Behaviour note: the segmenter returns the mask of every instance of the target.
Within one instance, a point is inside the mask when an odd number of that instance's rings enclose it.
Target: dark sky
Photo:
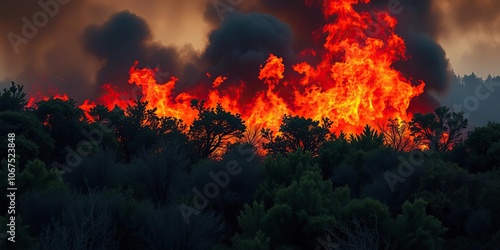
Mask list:
[[[250,79],[256,75],[241,69],[256,67],[271,52],[285,58],[286,62],[293,63],[297,52],[304,48],[314,47],[311,33],[320,28],[322,18],[318,9],[314,7],[314,0],[310,0],[312,7],[308,9],[302,0],[118,0],[103,1],[93,0],[49,0],[47,6],[49,14],[47,21],[40,15],[43,8],[35,1],[4,0],[0,13],[0,55],[0,80],[3,86],[12,80],[26,85],[28,90],[38,90],[57,89],[79,99],[96,97],[100,85],[109,82],[124,86],[128,77],[128,71],[134,60],[139,60],[142,66],[158,66],[181,79],[181,86],[193,84],[208,69],[217,72],[230,71],[241,78]],[[407,41],[408,51],[414,55],[410,61],[396,66],[403,72],[426,81],[433,88],[439,91],[446,88],[446,72],[449,67],[457,74],[500,75],[498,60],[500,56],[500,0],[427,0],[415,1],[401,0],[404,10],[396,16],[400,22],[398,31]],[[13,46],[11,39],[23,36],[22,28],[25,20],[32,20],[37,16],[40,27],[35,30],[24,30],[29,37],[17,46]],[[220,6],[234,4],[234,11],[253,14],[243,15],[234,15],[222,22],[213,3]],[[386,8],[388,0],[373,0],[371,5],[359,8]]]

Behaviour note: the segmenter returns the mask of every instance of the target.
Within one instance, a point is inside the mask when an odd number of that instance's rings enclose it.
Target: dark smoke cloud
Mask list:
[[[86,16],[80,11],[84,4],[80,1],[59,1],[66,4],[61,4],[55,1],[43,1],[50,3],[48,8],[51,13],[44,14],[46,10],[35,1],[9,1],[0,8],[0,33],[3,37],[0,41],[0,51],[2,55],[0,59],[2,66],[1,72],[7,73],[8,80],[12,80],[24,85],[26,90],[32,94],[36,92],[49,93],[48,89],[57,89],[61,92],[69,91],[74,93],[89,94],[90,90],[88,86],[91,78],[92,70],[89,66],[78,61],[74,58],[84,58],[77,40],[77,33],[80,26],[79,21],[86,21]],[[16,40],[10,41],[8,36],[15,36],[21,39],[22,43],[16,44]],[[32,26],[36,29],[27,29],[23,34],[23,26]],[[11,81],[4,81],[2,87],[7,86]],[[45,25],[34,26],[35,21]],[[38,20],[32,20],[37,15]],[[48,20],[42,19],[44,15]],[[24,37],[27,33],[29,38]]]
[[[149,28],[142,27],[148,36],[141,41],[133,38],[127,38],[123,41],[116,41],[116,47],[92,46],[84,48],[84,30],[90,25],[103,24],[115,13],[121,9],[131,9],[148,18],[155,26],[165,28],[160,33],[156,29],[155,38],[162,37],[163,41],[179,43],[177,37],[189,17],[201,12],[205,0],[185,1],[144,0],[139,2],[131,0],[112,0],[104,2],[96,0],[77,1],[71,0],[41,0],[45,3],[58,3],[58,9],[51,5],[54,14],[43,27],[38,27],[37,34],[26,43],[19,44],[17,54],[6,35],[12,32],[22,37],[23,16],[32,22],[33,16],[46,11],[35,1],[17,1],[9,0],[0,7],[0,55],[0,88],[9,87],[11,79],[23,85],[31,96],[39,92],[43,95],[51,95],[56,92],[65,93],[79,101],[95,98],[103,81],[119,79],[118,85],[123,86],[127,85],[128,71],[134,60],[128,60],[139,51],[143,51],[142,57],[136,57],[135,60],[145,59],[140,65],[154,67],[158,65],[165,71],[170,72],[187,81],[194,79],[199,69],[205,67],[200,63],[199,56],[200,52],[188,45],[176,47],[172,46],[164,46],[158,42],[153,42],[153,34]],[[121,47],[131,47],[131,51],[123,51],[122,55],[113,50]],[[118,25],[113,32],[120,32]],[[170,34],[171,39],[165,38],[165,34]],[[69,2],[62,5],[58,2]],[[100,39],[106,40],[104,35]],[[196,27],[193,31],[199,31]],[[95,35],[92,39],[98,39]]]
[[[152,68],[159,65],[161,70],[166,70],[173,76],[180,78],[180,85],[194,80],[196,76],[200,74],[202,68],[200,64],[200,58],[192,47],[187,46],[182,48],[172,47],[165,47],[152,41],[152,34],[146,20],[128,11],[125,11],[112,15],[108,21],[101,25],[95,25],[87,27],[84,32],[83,39],[83,43],[86,51],[105,62],[104,66],[97,71],[97,77],[96,81],[99,85],[110,83],[122,90],[126,90],[128,85],[128,71],[135,61],[139,62],[138,68],[150,66]],[[167,81],[170,77],[167,77],[163,80]]]
[[[426,84],[425,93],[419,98],[413,101],[409,111],[431,111],[440,103],[427,94],[429,90],[444,92],[449,84],[449,62],[443,49],[435,40],[438,34],[440,20],[431,0],[412,1],[402,0],[399,2],[402,9],[401,13],[393,13],[399,21],[396,31],[406,42],[408,60],[398,62],[393,66],[402,72],[407,78],[411,78],[416,85],[422,79]],[[242,2],[241,6],[236,6],[235,9],[246,11],[257,10],[274,16],[290,25],[294,35],[293,49],[297,52],[307,48],[321,49],[323,42],[319,33],[325,21],[319,7],[319,1],[289,0],[248,0]],[[358,4],[355,8],[359,11],[385,10],[390,13],[389,0],[374,0],[369,4]],[[207,10],[204,17],[215,26],[220,21],[220,17],[212,4],[207,2]]]
[[[310,47],[313,43],[313,32],[319,33],[322,27],[321,26],[324,22],[321,11],[317,4],[306,5],[305,0],[242,0],[240,5],[234,7],[229,5],[229,7],[233,7],[236,11],[249,12],[255,12],[264,13],[272,15],[281,21],[291,26],[294,34],[293,49],[297,52]],[[205,18],[209,23],[216,27],[220,25],[221,21],[220,15],[216,10],[212,1],[208,1],[206,5]]]
[[[440,12],[438,12],[434,6],[434,3],[440,0],[422,0],[418,1],[410,0],[372,0],[369,5],[360,5],[358,9],[371,10],[384,10],[391,13],[391,10],[398,10],[400,5],[401,11],[399,11],[392,13],[398,20],[398,24],[397,31],[400,32],[404,31],[406,33],[424,33],[434,38],[436,38],[441,29],[440,23],[441,21]],[[390,7],[392,2],[395,3],[394,7]]]
[[[449,61],[443,48],[435,41],[438,35],[440,19],[438,14],[435,9],[432,0],[411,1],[407,0],[394,1],[392,2],[399,3],[394,9],[390,4],[392,1],[387,0],[374,0],[369,5],[359,6],[360,9],[368,10],[382,10],[390,13],[397,18],[398,22],[396,29],[396,33],[400,35],[405,41],[406,47],[407,60],[396,62],[393,66],[416,84],[421,80],[426,83],[425,91],[420,97],[413,100],[409,110],[412,112],[427,112],[431,111],[439,105],[439,102],[429,95],[429,91],[434,91],[440,93],[446,92],[450,83],[450,68]]]
[[[226,16],[218,28],[212,31],[208,37],[208,45],[202,55],[202,59],[205,64],[209,65],[205,71],[215,76],[228,76],[227,80],[218,89],[222,89],[233,86],[239,86],[242,80],[246,83],[243,95],[240,101],[244,104],[253,97],[256,92],[264,90],[267,87],[258,79],[260,67],[268,58],[270,53],[282,58],[284,64],[290,66],[296,62],[295,53],[292,47],[293,37],[293,33],[289,25],[270,15],[258,13],[250,13],[232,12]],[[211,81],[202,75],[197,85],[206,87],[199,90],[201,94],[206,94],[210,88]],[[286,68],[291,71],[291,66]]]
[[[210,65],[206,70],[215,76],[220,75],[228,75],[228,81],[237,81],[242,80],[251,83],[258,81],[260,65],[264,63],[271,53],[283,58],[285,64],[290,65],[295,62],[295,54],[292,48],[293,34],[289,26],[270,15],[255,13],[244,14],[239,12],[235,12],[227,16],[222,23],[220,27],[212,32],[209,36],[209,44],[202,56],[203,61]],[[250,84],[250,88],[255,91],[264,86],[260,84],[257,86]]]
[[[421,33],[403,33],[402,36],[406,43],[408,59],[404,61],[395,62],[394,67],[404,74],[408,78],[417,84],[419,80],[425,81],[424,93],[418,98],[413,99],[410,106],[409,111],[423,113],[430,112],[439,106],[439,102],[429,95],[429,91],[434,91],[442,94],[447,92],[450,82],[450,76],[451,74],[449,62],[442,47],[434,41],[428,35]]]
[[[416,83],[420,80],[425,82],[425,92],[418,98],[412,100],[409,110],[411,112],[419,112],[423,113],[432,111],[439,106],[439,102],[432,97],[429,93],[431,91],[442,93],[446,92],[450,83],[451,70],[449,61],[443,48],[436,41],[438,34],[440,20],[434,9],[431,0],[424,0],[420,1],[401,1],[401,13],[395,14],[398,20],[398,24],[396,31],[405,41],[408,60],[396,62],[394,66],[397,70],[401,71],[405,76]]]
[[[180,89],[201,83],[209,84],[203,72],[210,71],[214,74],[229,74],[231,80],[236,82],[240,79],[254,81],[259,67],[271,52],[283,57],[289,71],[295,59],[294,54],[306,48],[321,48],[322,42],[318,33],[324,21],[316,0],[199,0],[187,1],[143,0],[110,0],[105,2],[97,0],[76,1],[70,0],[67,4],[61,5],[58,11],[28,44],[21,44],[17,54],[6,37],[9,32],[20,33],[23,24],[21,17],[31,18],[42,9],[35,1],[20,1],[8,0],[0,10],[0,55],[0,68],[2,87],[8,86],[11,79],[25,85],[28,91],[43,91],[56,88],[79,100],[95,97],[102,83],[111,82],[124,88],[128,86],[128,70],[135,60],[139,60],[141,66],[159,66],[164,70],[179,78],[182,82],[178,85]],[[464,39],[476,36],[472,32],[476,30],[500,30],[500,2],[493,0],[474,1],[464,0],[400,0],[404,10],[396,16],[399,22],[397,31],[406,41],[409,61],[394,64],[407,77],[426,81],[426,94],[412,102],[412,107],[435,106],[436,102],[428,91],[445,92],[449,84],[448,60],[444,51],[436,41],[447,34],[444,24],[452,20],[452,27],[445,26],[450,29],[463,31]],[[469,61],[494,71],[498,45],[478,41],[476,46],[463,55],[459,63],[463,66]],[[241,4],[232,7],[235,11],[254,14],[235,14],[222,21],[214,6],[216,1],[228,4],[237,2]],[[368,10],[384,10],[390,0],[373,0],[369,5],[359,4],[356,8]],[[196,49],[189,45],[171,47],[170,43],[183,44],[184,41],[196,43]],[[210,31],[205,49],[201,40]],[[492,34],[492,40],[498,39],[498,35]],[[202,13],[206,23],[200,22]],[[255,88],[263,84],[252,84]],[[162,40],[167,46],[157,41]]]

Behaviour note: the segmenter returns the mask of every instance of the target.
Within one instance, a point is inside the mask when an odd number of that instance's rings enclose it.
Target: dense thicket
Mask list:
[[[467,131],[467,120],[462,113],[456,113],[443,106],[428,114],[416,114],[409,123],[391,119],[387,125],[374,128],[367,126],[359,135],[333,134],[329,132],[335,116],[318,121],[295,116],[284,116],[279,133],[275,134],[265,128],[247,128],[239,115],[227,112],[221,106],[206,108],[202,100],[193,100],[192,107],[200,112],[198,117],[189,128],[180,120],[170,117],[159,117],[140,99],[125,110],[97,106],[90,113],[92,123],[72,100],[49,99],[27,109],[23,87],[14,85],[0,94],[0,152],[7,152],[7,133],[16,133],[17,194],[16,245],[2,239],[0,248],[37,249],[284,249],[499,249],[500,243],[500,128],[499,117],[484,126]],[[4,195],[0,199],[0,232],[6,232],[8,199]],[[1,162],[0,189],[7,190],[7,161],[5,157]]]

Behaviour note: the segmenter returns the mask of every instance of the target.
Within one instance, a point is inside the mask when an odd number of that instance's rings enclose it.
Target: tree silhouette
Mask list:
[[[246,128],[239,114],[234,115],[224,110],[219,103],[216,108],[207,108],[203,106],[205,102],[194,99],[191,103],[191,108],[198,110],[198,118],[194,120],[189,130],[189,136],[196,150],[199,154],[201,158],[207,158],[219,149],[226,146],[232,139],[238,138],[242,138]]]
[[[494,122],[490,122],[485,126],[476,128],[471,132],[469,132],[468,137],[465,141],[466,148],[468,155],[469,171],[474,172],[480,172],[489,171],[500,166],[500,123]]]
[[[24,86],[19,85],[15,85],[15,82],[12,82],[12,86],[8,89],[4,88],[2,92],[1,94],[0,92],[0,111],[4,111],[8,110],[15,111],[22,111],[25,107],[27,104],[27,102],[25,98],[27,94],[23,91],[24,87]]]
[[[413,204],[406,201],[402,208],[403,210],[402,214],[397,216],[393,229],[398,241],[400,249],[442,249],[444,241],[440,236],[448,230],[442,227],[442,223],[434,217],[426,214],[425,207],[427,203],[422,199],[416,199]]]
[[[402,120],[389,118],[387,124],[383,125],[379,123],[378,128],[384,137],[384,143],[388,146],[398,151],[405,151],[407,152],[415,149],[415,145],[411,138],[409,126],[408,122]]]
[[[78,151],[79,145],[83,147],[80,148],[86,152],[90,152],[95,145],[90,148],[90,144],[80,144],[80,143],[89,139],[84,134],[85,131],[92,131],[91,127],[87,122],[83,111],[76,106],[76,102],[74,100],[70,99],[66,101],[59,99],[50,98],[49,100],[43,101],[37,103],[37,109],[33,112],[53,138],[55,147],[53,153],[53,160],[60,162],[66,162],[66,157],[70,152],[70,150]]]
[[[136,154],[140,151],[150,146],[158,144],[163,140],[185,139],[184,131],[186,128],[182,120],[171,117],[158,117],[156,114],[156,108],[150,109],[148,107],[149,101],[142,101],[139,95],[132,105],[128,105],[127,109],[124,111],[116,106],[112,111],[108,111],[106,107],[97,106],[89,112],[96,121],[106,122],[110,121],[115,130],[117,138],[120,143],[127,162],[131,160],[132,156]]]
[[[369,125],[365,125],[364,129],[362,133],[358,135],[351,134],[349,138],[350,141],[353,146],[364,151],[368,151],[376,149],[382,147],[384,143],[384,139],[383,134],[379,134],[376,130],[371,128]]]
[[[440,107],[435,109],[434,113],[420,114],[419,113],[415,114],[410,124],[411,135],[414,136],[416,144],[427,146],[429,150],[440,152],[448,151],[452,149],[453,145],[461,141],[462,131],[468,126],[468,120],[464,118],[464,112],[455,113],[457,112],[450,112],[449,107]]]
[[[315,156],[316,156],[321,145],[330,138],[330,128],[333,123],[329,118],[323,118],[321,122],[312,120],[313,119],[296,116],[292,116],[284,115],[279,131],[281,134],[274,137],[273,132],[269,129],[262,129],[263,136],[268,142],[263,145],[264,149],[268,150],[272,154],[280,153],[284,155],[295,151],[301,148],[305,151],[310,151]]]
[[[102,105],[97,105],[89,111],[89,115],[92,117],[95,122],[99,122],[101,123],[108,122],[105,120],[110,120],[111,118],[110,111],[106,106]]]
[[[54,140],[44,128],[43,124],[32,113],[22,112],[5,111],[0,113],[0,150],[7,153],[7,144],[8,146],[7,135],[10,133],[16,133],[16,152],[21,155],[19,167],[22,169],[27,161],[31,160],[40,159],[47,163],[49,163],[52,159],[52,155],[54,148]]]

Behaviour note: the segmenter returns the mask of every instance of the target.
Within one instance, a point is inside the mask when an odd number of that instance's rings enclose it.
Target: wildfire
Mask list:
[[[142,99],[148,101],[149,108],[157,108],[158,116],[167,116],[179,118],[189,125],[197,116],[197,111],[190,108],[190,101],[195,98],[206,100],[206,105],[214,108],[218,102],[228,111],[240,114],[248,127],[265,127],[278,132],[283,114],[296,115],[319,120],[323,117],[328,117],[334,121],[331,132],[359,133],[367,123],[375,128],[377,124],[385,124],[389,118],[396,118],[407,122],[411,116],[407,112],[411,99],[423,93],[424,83],[415,86],[399,72],[392,67],[393,62],[403,60],[406,48],[403,39],[393,32],[398,20],[383,11],[373,13],[357,12],[352,7],[360,2],[369,4],[370,0],[323,0],[323,13],[326,20],[336,17],[333,21],[323,26],[323,33],[327,37],[322,50],[309,49],[299,54],[317,57],[321,61],[314,65],[308,62],[302,62],[292,66],[293,71],[301,76],[287,80],[283,59],[271,53],[261,67],[258,78],[265,87],[264,91],[257,92],[247,103],[241,103],[240,98],[247,87],[245,83],[228,87],[224,84],[228,77],[218,75],[204,97],[192,92],[174,93],[174,87],[179,79],[172,77],[166,82],[158,83],[155,78],[156,69],[137,69],[137,61],[130,69],[129,83],[138,86]],[[96,101],[112,109],[116,105],[124,110],[135,98],[129,94],[117,92],[110,83],[102,86],[106,94]],[[382,20],[384,25],[376,35],[369,31],[370,24]],[[89,111],[96,103],[87,100],[80,108]],[[212,74],[206,73],[207,77],[211,78]]]
[[[54,99],[59,99],[64,101],[68,101],[69,99],[69,97],[65,94],[55,94],[51,97]],[[37,102],[37,98],[32,96],[32,97],[29,98],[27,102],[26,107],[34,107],[36,102]],[[41,99],[41,100],[46,101],[50,99],[50,97],[46,97],[46,96],[42,98]],[[40,95],[40,93],[36,94],[39,95]]]

